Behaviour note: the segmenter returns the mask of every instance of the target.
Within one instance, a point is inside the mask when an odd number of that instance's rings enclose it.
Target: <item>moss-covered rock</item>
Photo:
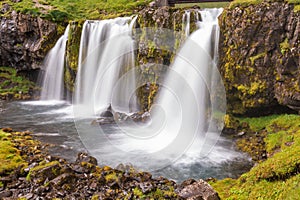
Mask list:
[[[74,91],[74,85],[78,68],[78,59],[80,47],[81,34],[82,28],[84,21],[73,21],[69,23],[70,29],[69,28],[68,40],[66,50],[66,65],[65,69],[64,78],[65,85],[67,89],[70,93]]]
[[[35,84],[35,83],[31,81],[27,78],[22,75],[18,74],[16,69],[15,68],[7,67],[0,67],[0,99],[5,100],[26,100],[34,98],[34,92],[39,90],[39,89]]]
[[[225,83],[227,97],[228,109],[230,113],[238,115],[242,114],[255,115],[267,114],[279,110],[279,105],[286,106],[299,111],[300,100],[299,85],[299,71],[300,67],[299,54],[299,45],[300,41],[299,30],[299,13],[293,12],[294,5],[282,2],[258,1],[234,1],[229,8],[226,8],[220,17],[220,26],[221,30],[220,43],[220,58],[219,67]]]
[[[212,186],[217,190],[222,199],[297,199],[300,191],[300,159],[299,155],[300,149],[300,115],[276,115],[268,117],[239,119],[242,121],[247,121],[253,129],[257,131],[262,130],[267,134],[264,138],[268,159],[259,163],[246,173],[236,180],[234,179],[223,179],[225,180],[211,182]]]

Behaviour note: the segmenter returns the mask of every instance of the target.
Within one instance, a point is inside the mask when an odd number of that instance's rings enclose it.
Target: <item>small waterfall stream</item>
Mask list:
[[[64,71],[65,57],[66,45],[68,37],[69,30],[69,26],[68,25],[63,36],[61,36],[55,45],[50,51],[47,55],[44,61],[43,66],[42,68],[45,69],[45,72],[42,85],[41,100],[61,100],[63,99],[64,91]]]
[[[184,32],[186,37],[188,37],[190,34],[190,11],[188,10],[186,10],[184,14],[182,19],[183,29]]]

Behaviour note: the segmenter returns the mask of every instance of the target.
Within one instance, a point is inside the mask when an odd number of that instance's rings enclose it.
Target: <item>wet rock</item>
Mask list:
[[[88,155],[87,153],[79,153],[76,160],[76,163],[86,162],[91,164],[96,165],[98,164],[96,158],[93,157]]]
[[[14,130],[13,129],[9,127],[4,127],[6,128],[2,128],[3,131],[9,133],[10,133]]]
[[[212,187],[206,182],[205,181],[200,179],[200,180],[184,187],[179,193],[179,196],[186,199],[191,200],[214,200],[220,200],[220,199],[216,191],[214,191]]]
[[[12,192],[10,191],[5,190],[5,191],[0,192],[0,198],[3,198],[12,196]]]
[[[5,3],[3,5],[2,3],[2,7],[0,11],[0,12],[4,14],[9,11],[10,11],[11,6],[10,8],[9,4]]]
[[[68,184],[76,182],[75,181],[75,177],[76,179],[75,175],[74,175],[70,173],[65,173],[57,177],[49,182],[53,187],[58,188],[65,184]]]
[[[142,192],[145,194],[150,192],[153,191],[154,187],[152,183],[150,182],[142,182],[144,183],[140,183],[139,188],[141,188]]]
[[[51,180],[58,176],[61,172],[60,173],[61,167],[58,162],[53,162],[43,166],[39,166],[30,170],[30,179],[34,182],[39,184],[43,183],[47,180]]]

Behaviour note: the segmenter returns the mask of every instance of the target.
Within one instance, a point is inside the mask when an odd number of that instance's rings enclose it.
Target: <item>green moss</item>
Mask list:
[[[254,66],[255,61],[258,59],[262,58],[267,54],[264,52],[259,54],[258,54],[249,58],[252,66],[253,64]]]
[[[243,118],[241,117],[237,119],[241,122],[245,122],[248,123],[251,129],[251,130],[255,131],[259,131],[267,127],[271,122],[272,121],[277,118],[281,116],[279,115],[269,115],[271,116],[267,116],[256,118],[257,117],[249,118]]]
[[[229,4],[229,2],[209,2],[205,3],[193,3],[183,4],[185,3],[181,4],[176,4],[176,8],[184,8],[198,6],[201,8],[216,8],[227,7]]]
[[[232,8],[240,6],[241,7],[246,7],[250,5],[253,5],[258,4],[264,1],[262,0],[234,0],[234,1],[230,3],[229,8]]]
[[[116,172],[112,172],[112,173],[106,175],[105,178],[105,179],[107,182],[116,181],[118,180],[118,174]]]
[[[252,82],[251,81],[250,86],[241,85],[237,86],[238,91],[241,91],[243,95],[250,95],[250,96],[254,95],[259,92],[262,92],[266,87],[266,82],[264,81],[260,81],[260,80],[256,82]]]
[[[59,165],[59,162],[57,161],[53,161],[51,162],[47,162],[49,163],[43,162],[39,163],[39,165],[31,169],[31,172],[37,171],[46,167],[55,166],[55,165]]]
[[[260,163],[254,167],[248,172],[244,174],[238,179],[225,179],[220,181],[212,182],[210,183],[218,192],[222,200],[223,199],[297,199],[300,192],[300,159],[299,155],[300,149],[300,115],[281,115],[279,116],[265,117],[261,119],[247,119],[253,127],[253,124],[257,124],[254,128],[261,129],[263,126],[267,131],[267,136],[265,140],[269,157],[266,161]]]
[[[66,65],[65,70],[64,77],[65,84],[68,91],[73,92],[74,90],[74,86],[78,65],[78,60],[80,45],[81,34],[82,28],[84,21],[80,20],[82,21],[74,21],[69,23],[70,27],[69,31],[67,47],[66,54]]]
[[[33,91],[38,89],[33,82],[30,81],[26,78],[17,74],[17,72],[15,68],[5,67],[0,67],[0,98],[1,96],[5,98],[6,96],[10,95],[15,99],[26,99],[31,98],[30,94],[29,93]]]
[[[294,6],[294,12],[299,12],[300,10],[300,0],[288,0],[286,1],[290,4],[293,4]]]
[[[35,2],[31,0],[23,0],[19,2],[15,3],[9,0],[5,0],[1,3],[7,3],[12,6],[13,10],[23,13],[38,16],[57,22],[67,22],[70,20],[95,19],[104,18],[115,16],[126,15],[130,15],[138,8],[146,5],[152,1],[150,0],[137,1],[135,0],[87,0],[83,2],[82,0],[44,0]]]
[[[287,38],[281,43],[280,44],[281,53],[284,54],[290,50],[290,45],[288,41],[288,38]]]
[[[9,138],[11,134],[9,133],[3,132],[1,129],[0,132],[0,164],[1,162],[0,169],[0,174],[4,174],[8,173],[12,171],[18,167],[22,165],[26,166],[26,164],[25,162],[20,155],[20,152],[15,148],[13,143],[7,138]]]

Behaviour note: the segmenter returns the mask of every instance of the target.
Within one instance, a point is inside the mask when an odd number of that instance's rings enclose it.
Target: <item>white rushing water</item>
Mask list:
[[[186,10],[183,16],[182,20],[183,28],[182,28],[184,32],[186,37],[188,37],[190,34],[190,11],[188,10]]]
[[[131,36],[132,32],[132,27],[136,19],[136,16],[133,20],[131,17],[123,17],[114,19],[98,21],[86,21],[83,26],[80,48],[78,73],[76,79],[76,85],[74,97],[75,103],[77,106],[81,106],[81,115],[87,115],[96,114],[108,108],[111,103],[113,109],[120,112],[129,113],[138,110],[135,94],[131,92],[135,90],[135,77],[127,78],[125,77],[119,88],[114,88],[118,80],[127,72],[135,67],[134,43],[135,43]],[[131,98],[130,102],[124,101]]]
[[[223,9],[207,9],[199,12],[197,25],[199,29],[190,35],[190,10],[183,15],[183,30],[187,38],[184,44],[177,54],[164,80],[161,84],[156,100],[150,111],[151,119],[144,123],[136,123],[132,121],[120,122],[100,126],[96,123],[91,124],[101,111],[106,110],[110,104],[115,111],[126,113],[130,113],[138,110],[136,95],[135,56],[134,52],[138,50],[133,39],[135,36],[132,32],[136,18],[127,17],[98,21],[86,21],[83,26],[80,45],[79,62],[76,84],[73,100],[73,105],[62,101],[55,101],[63,98],[63,74],[65,49],[69,27],[46,58],[45,64],[47,68],[43,86],[42,99],[51,101],[28,102],[15,105],[7,105],[12,111],[7,112],[27,126],[31,123],[43,137],[58,137],[54,140],[65,147],[72,138],[77,140],[72,143],[74,150],[80,150],[78,144],[83,144],[92,156],[96,157],[101,164],[115,166],[121,163],[130,163],[139,169],[151,171],[156,175],[163,175],[176,180],[183,180],[187,178],[225,177],[232,172],[231,168],[225,168],[235,162],[244,162],[244,156],[233,150],[231,141],[219,137],[222,126],[215,121],[215,116],[222,118],[225,113],[226,102],[224,86],[220,82],[220,77],[216,65],[218,58],[219,27],[217,18]],[[14,111],[16,106],[20,108],[20,113]],[[152,33],[162,33],[156,29]],[[76,130],[73,123],[74,118]]]
[[[65,55],[66,45],[68,37],[69,30],[69,26],[67,26],[64,35],[60,37],[60,38],[55,45],[50,51],[47,55],[44,61],[43,66],[42,68],[45,69],[43,81],[42,85],[41,100],[61,100],[63,99],[64,91],[64,75]]]
[[[225,113],[226,103],[224,86],[219,82],[220,78],[215,61],[217,61],[218,25],[217,17],[222,11],[222,9],[210,9],[201,11],[201,17],[202,21],[198,21],[199,29],[189,36],[177,54],[173,63],[168,71],[164,81],[160,86],[160,89],[155,102],[151,109],[151,120],[146,123],[130,123],[130,125],[116,122],[118,124],[110,126],[108,132],[105,127],[97,127],[90,128],[90,119],[87,125],[82,121],[78,120],[76,126],[83,143],[95,157],[112,165],[119,163],[132,163],[142,169],[151,171],[163,168],[169,165],[186,165],[190,166],[194,163],[201,162],[212,165],[218,164],[242,156],[230,148],[221,145],[217,145],[217,142],[227,142],[219,138],[222,127],[222,120]],[[147,159],[147,165],[143,162]]]

